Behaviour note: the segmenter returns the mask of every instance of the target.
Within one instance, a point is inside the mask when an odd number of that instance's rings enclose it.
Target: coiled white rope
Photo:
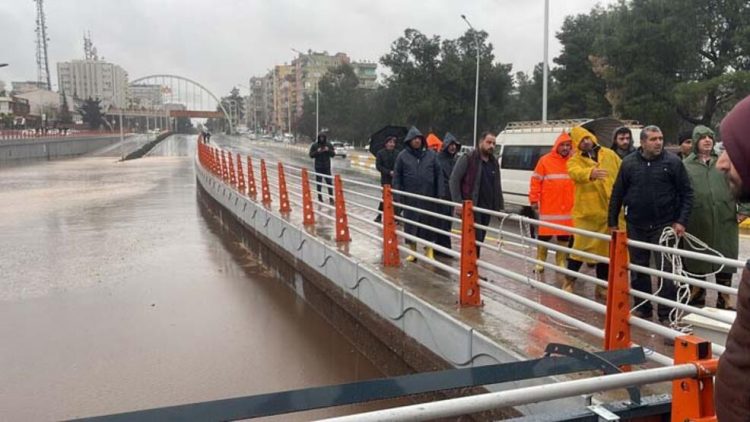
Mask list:
[[[708,253],[712,254],[719,257],[724,257],[721,253],[690,233],[685,232],[681,239],[671,226],[665,227],[660,236],[659,245],[673,248],[677,248],[681,240],[694,251]],[[703,274],[695,274],[690,272],[685,269],[680,255],[669,253],[661,253],[660,271],[665,271],[665,264],[671,265],[671,273],[687,277],[701,278],[720,273],[723,269],[725,265],[722,265],[715,271]],[[667,281],[675,283],[677,292],[675,301],[688,306],[691,296],[691,285],[687,283],[674,280]],[[672,308],[669,315],[670,327],[676,330],[686,332],[691,330],[690,326],[681,322],[684,315],[684,311],[676,308]],[[659,288],[652,294],[658,296],[663,287],[664,279],[660,277]],[[631,313],[649,301],[644,299],[631,309]]]

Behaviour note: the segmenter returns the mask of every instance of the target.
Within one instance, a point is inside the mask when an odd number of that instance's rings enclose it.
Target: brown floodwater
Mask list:
[[[0,167],[0,340],[0,412],[3,420],[58,420],[382,377],[379,370],[251,252],[227,239],[198,206],[191,148],[193,136],[174,139],[147,158],[125,162],[109,157],[92,157]],[[281,417],[277,420],[297,420],[373,409],[365,406],[325,410]]]

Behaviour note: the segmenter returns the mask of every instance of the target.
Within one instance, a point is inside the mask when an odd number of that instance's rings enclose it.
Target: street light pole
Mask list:
[[[547,106],[548,88],[548,42],[549,34],[548,36],[549,24],[549,0],[545,0],[544,23],[544,33],[543,52],[544,56],[543,61],[543,77],[542,120],[543,124],[547,122],[547,112],[548,104]]]
[[[317,136],[319,133],[319,88],[317,79],[315,84],[316,94],[316,113],[315,111],[316,118],[315,135],[317,140]]]
[[[476,67],[475,90],[474,117],[473,143],[475,150],[477,147],[477,141],[478,143],[477,134],[478,108],[479,77],[480,63],[480,48],[478,40],[477,31],[473,27],[466,17],[466,16],[462,14],[461,17],[467,24],[473,32],[476,46]]]

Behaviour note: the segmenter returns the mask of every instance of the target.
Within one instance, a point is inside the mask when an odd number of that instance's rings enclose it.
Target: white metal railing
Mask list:
[[[585,236],[609,242],[612,237],[603,234],[536,220],[507,212],[489,210],[475,207],[473,211],[497,217],[502,223],[500,228],[475,224],[475,228],[482,229],[499,237],[497,245],[487,242],[475,242],[486,252],[492,252],[518,260],[526,264],[538,264],[547,269],[573,277],[580,281],[606,287],[608,282],[587,274],[563,268],[528,256],[532,246],[544,246],[556,253],[572,253],[595,262],[607,263],[609,258],[589,253],[504,230],[504,224],[509,221],[517,223],[521,226],[544,226],[566,231],[576,236]],[[370,218],[381,212],[371,205],[381,200],[381,185],[342,178],[347,206],[369,214],[365,217],[351,210],[348,215],[359,224],[349,224],[350,229],[375,242],[383,241],[379,231],[383,226]],[[528,275],[502,268],[484,258],[477,261],[479,268],[498,275],[508,282],[521,283],[570,303],[601,314],[605,313],[607,307],[593,300],[553,287]],[[600,328],[528,299],[488,281],[480,281],[480,285],[498,296],[507,298],[598,338],[603,338],[603,332]],[[460,227],[462,220],[453,216],[419,208],[401,202],[396,198],[407,197],[454,208],[463,205],[442,199],[423,196],[399,190],[393,190],[395,207],[419,213],[435,219],[442,219]],[[739,260],[720,257],[642,242],[628,240],[628,246],[641,248],[656,252],[667,252],[678,256],[697,259],[734,268],[742,268],[745,264]],[[682,303],[631,289],[630,293],[636,304],[643,299],[725,323],[732,323],[731,318]],[[659,270],[630,264],[628,268],[635,271],[733,295],[737,295],[737,289]],[[328,180],[333,181],[334,175],[321,174],[308,170],[311,194],[318,209],[314,210],[316,216],[330,221],[336,218],[327,213],[336,207],[315,200],[318,194],[316,187],[322,184],[321,195],[328,200]],[[671,340],[684,333],[656,323],[631,316],[630,325]],[[301,209],[301,168],[285,164],[288,192],[300,201],[289,200]],[[399,244],[399,251],[415,256],[421,263],[455,275],[460,274],[457,268],[429,257]],[[460,252],[443,247],[435,243],[397,230],[398,237],[435,250],[455,258],[460,256]],[[456,239],[461,239],[455,233],[417,221],[396,217],[397,221]],[[267,172],[272,195],[278,199],[278,176],[269,165]],[[649,352],[649,359],[664,365],[672,363],[670,358],[655,352]],[[714,353],[721,354],[725,348],[719,345],[713,345]],[[255,171],[259,175],[259,159],[252,158]],[[507,242],[505,238],[518,239],[521,243]],[[365,193],[366,189],[377,194]],[[315,176],[321,177],[319,182]]]
[[[419,421],[453,417],[496,409],[500,409],[532,403],[601,392],[629,387],[656,383],[697,376],[699,371],[695,364],[682,364],[673,366],[641,370],[568,381],[540,385],[436,401],[338,417],[322,420],[329,422],[348,422],[401,421]]]

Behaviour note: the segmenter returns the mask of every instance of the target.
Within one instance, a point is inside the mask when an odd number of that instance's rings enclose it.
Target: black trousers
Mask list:
[[[487,214],[475,212],[474,215],[475,224],[479,224],[484,226],[488,226],[491,219],[491,216]],[[486,230],[477,228],[476,227],[475,236],[477,242],[484,242],[486,234]],[[481,257],[480,256],[480,252],[481,248],[477,245],[476,249],[477,251],[477,258]]]
[[[601,280],[608,281],[609,264],[603,263],[596,263],[596,277]],[[578,272],[582,266],[583,262],[568,257],[567,269]]]
[[[627,230],[627,234],[629,239],[655,244],[659,244],[659,239],[665,226],[653,229],[641,229],[628,225]],[[631,274],[631,285],[633,289],[650,294],[652,293],[652,283],[650,275],[632,271]],[[630,261],[632,264],[646,267],[650,267],[652,254],[651,251],[633,247],[629,247]],[[658,296],[666,299],[676,300],[676,289],[672,280],[668,279],[660,279],[657,281],[663,281],[661,290],[659,291]],[[668,318],[670,312],[672,307],[661,305],[657,305],[657,313],[660,320]],[[652,313],[652,305],[650,301],[646,301],[639,309],[646,313]],[[661,269],[661,253],[653,252],[654,259],[657,269]],[[671,272],[672,268],[670,263],[665,260],[663,271],[667,272]],[[634,298],[636,304],[641,303],[642,299]]]
[[[451,237],[447,234],[439,233],[435,233],[435,243],[446,248],[451,249]],[[453,207],[448,205],[440,204],[436,204],[436,212],[448,217],[453,217]],[[437,228],[449,233],[452,231],[452,222],[444,219],[435,219]]]
[[[333,202],[333,183],[331,175],[331,168],[324,169],[320,169],[316,168],[315,171],[316,173],[328,175],[329,176],[316,175],[316,189],[318,196],[318,200],[324,203],[322,194],[323,182],[328,187],[329,199]]]

